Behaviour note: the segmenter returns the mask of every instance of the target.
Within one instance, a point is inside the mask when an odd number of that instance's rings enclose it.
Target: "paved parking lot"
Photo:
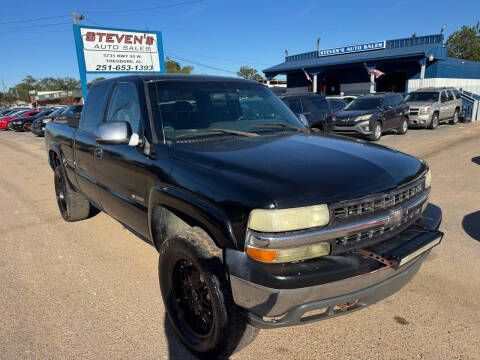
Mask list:
[[[60,217],[54,196],[53,175],[46,162],[43,140],[28,133],[0,132],[0,233],[1,245],[0,270],[0,359],[67,359],[71,358],[110,359],[188,359],[192,358],[175,337],[165,317],[157,279],[157,255],[155,249],[134,236],[104,213],[84,222],[66,223]],[[459,124],[455,126],[444,125],[435,130],[410,130],[406,136],[385,135],[379,143],[425,158],[431,164],[433,176],[431,201],[443,209],[444,219],[441,229],[446,233],[443,243],[434,250],[411,283],[395,295],[367,309],[342,317],[299,327],[261,331],[255,342],[231,358],[245,359],[480,359],[480,124]]]

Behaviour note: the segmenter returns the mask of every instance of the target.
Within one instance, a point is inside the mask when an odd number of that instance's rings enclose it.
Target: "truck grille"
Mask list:
[[[411,115],[418,115],[419,109],[420,108],[410,108],[409,113]]]
[[[406,188],[399,189],[387,194],[382,194],[377,196],[373,196],[366,199],[364,198],[357,201],[352,201],[336,204],[331,207],[334,219],[340,220],[375,212],[375,211],[387,209],[396,205],[401,204],[411,198],[420,193],[424,187],[424,181],[423,180],[414,184]]]
[[[347,246],[353,243],[358,242],[369,240],[378,237],[387,233],[392,232],[396,229],[409,222],[419,215],[421,211],[421,207],[420,206],[415,209],[407,214],[403,216],[400,222],[392,226],[380,226],[376,228],[365,231],[363,231],[347,234],[349,235],[336,239],[337,245]]]

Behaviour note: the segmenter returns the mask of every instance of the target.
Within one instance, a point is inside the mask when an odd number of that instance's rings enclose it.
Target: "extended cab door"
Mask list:
[[[73,147],[74,149],[74,166],[78,185],[82,193],[98,204],[99,203],[96,178],[94,155],[94,151],[96,147],[96,143],[94,139],[94,133],[96,126],[102,122],[104,114],[106,101],[109,85],[100,83],[92,87],[88,94],[85,106],[82,112],[79,128],[75,135]]]
[[[96,176],[99,187],[101,205],[107,213],[119,220],[144,236],[148,236],[148,195],[146,189],[146,174],[147,158],[139,146],[119,145],[97,145],[95,152]],[[117,83],[113,89],[108,103],[104,121],[123,121],[129,123],[134,134],[139,134],[143,139],[143,119],[136,85],[132,83]]]

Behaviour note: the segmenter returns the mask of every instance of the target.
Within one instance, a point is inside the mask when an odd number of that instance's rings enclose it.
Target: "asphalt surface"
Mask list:
[[[176,338],[165,317],[164,307],[160,296],[157,275],[157,254],[153,247],[137,238],[104,213],[78,223],[66,223],[61,219],[54,196],[53,174],[46,162],[43,140],[28,133],[0,132],[0,255],[0,359],[194,359]],[[436,131],[410,130],[406,136],[388,135],[383,137],[381,143],[424,158],[430,163],[433,175],[431,202],[443,208],[444,219],[441,228],[445,233],[443,244],[433,250],[415,278],[401,291],[379,303],[363,310],[338,318],[303,326],[262,331],[252,344],[231,358],[240,359],[480,359],[480,124],[459,124],[455,126],[441,126]]]

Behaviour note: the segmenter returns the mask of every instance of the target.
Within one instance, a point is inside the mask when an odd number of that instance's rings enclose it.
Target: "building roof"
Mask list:
[[[432,54],[435,59],[446,59],[447,55],[447,49],[443,44],[443,34],[392,40],[387,40],[384,49],[349,53],[336,55],[324,56],[319,57],[316,51],[291,56],[287,56],[284,62],[262,71],[268,76],[273,76],[302,68],[306,69],[311,68],[320,68],[344,64],[368,62],[398,58],[416,57],[421,58],[428,57]]]

